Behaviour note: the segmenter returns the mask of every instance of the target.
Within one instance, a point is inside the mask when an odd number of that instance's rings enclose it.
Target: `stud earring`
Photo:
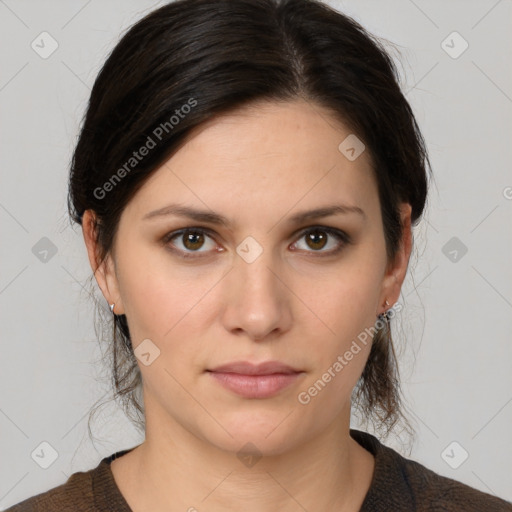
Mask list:
[[[388,322],[389,320],[388,310],[378,315],[378,317],[380,320],[384,320],[384,321]],[[390,306],[390,305],[388,301],[389,300],[385,300],[385,302],[386,306]]]

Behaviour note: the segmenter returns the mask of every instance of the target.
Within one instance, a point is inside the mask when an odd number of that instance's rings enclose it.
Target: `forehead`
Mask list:
[[[352,133],[345,124],[331,112],[319,105],[305,100],[297,100],[285,102],[262,101],[246,105],[234,111],[217,116],[203,123],[192,131],[185,146],[185,151],[215,156],[216,160],[239,161],[258,158],[267,158],[287,156],[289,160],[305,157],[319,160],[321,153],[325,155],[321,162],[334,155],[338,156],[339,144]]]
[[[302,211],[307,208],[336,203],[364,205],[375,202],[377,190],[372,173],[370,156],[364,151],[355,159],[349,159],[339,146],[349,137],[354,137],[349,128],[320,106],[302,100],[288,103],[258,103],[214,118],[200,125],[189,136],[187,141],[142,187],[129,205],[139,216],[177,200],[182,203],[213,210],[231,216],[268,212],[271,217],[287,211]]]

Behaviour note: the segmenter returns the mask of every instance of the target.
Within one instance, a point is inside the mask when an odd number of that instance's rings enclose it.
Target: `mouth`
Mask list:
[[[211,370],[205,370],[214,380],[225,388],[236,394],[245,398],[268,398],[274,396],[298,380],[306,372],[294,368],[278,361],[270,361],[258,364],[254,364],[244,361],[239,361],[219,366]]]
[[[268,361],[257,364],[252,363],[248,361],[237,361],[215,367],[214,369],[206,371],[221,373],[232,373],[244,375],[261,376],[276,374],[289,374],[302,372],[302,371],[278,361]]]

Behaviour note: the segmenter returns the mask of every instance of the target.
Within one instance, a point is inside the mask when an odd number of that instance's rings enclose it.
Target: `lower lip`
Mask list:
[[[275,395],[296,381],[303,373],[259,375],[245,375],[233,373],[209,372],[211,376],[215,378],[222,386],[245,398],[267,398]]]

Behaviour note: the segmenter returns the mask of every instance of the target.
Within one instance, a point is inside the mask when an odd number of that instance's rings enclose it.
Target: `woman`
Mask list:
[[[423,139],[410,107],[399,88],[395,65],[377,41],[353,20],[314,0],[178,0],[154,11],[132,27],[109,56],[94,85],[70,172],[69,208],[72,219],[81,224],[91,266],[114,321],[114,379],[119,397],[128,397],[144,417],[145,441],[136,447],[112,454],[91,471],[73,474],[65,484],[22,502],[8,510],[220,511],[224,510],[271,511],[321,510],[352,511],[471,510],[512,511],[510,503],[437,474],[399,454],[368,433],[349,428],[353,403],[388,432],[402,416],[390,327],[407,269],[413,242],[412,227],[420,221],[427,195],[429,163]],[[137,401],[137,390],[143,393],[143,405]]]

